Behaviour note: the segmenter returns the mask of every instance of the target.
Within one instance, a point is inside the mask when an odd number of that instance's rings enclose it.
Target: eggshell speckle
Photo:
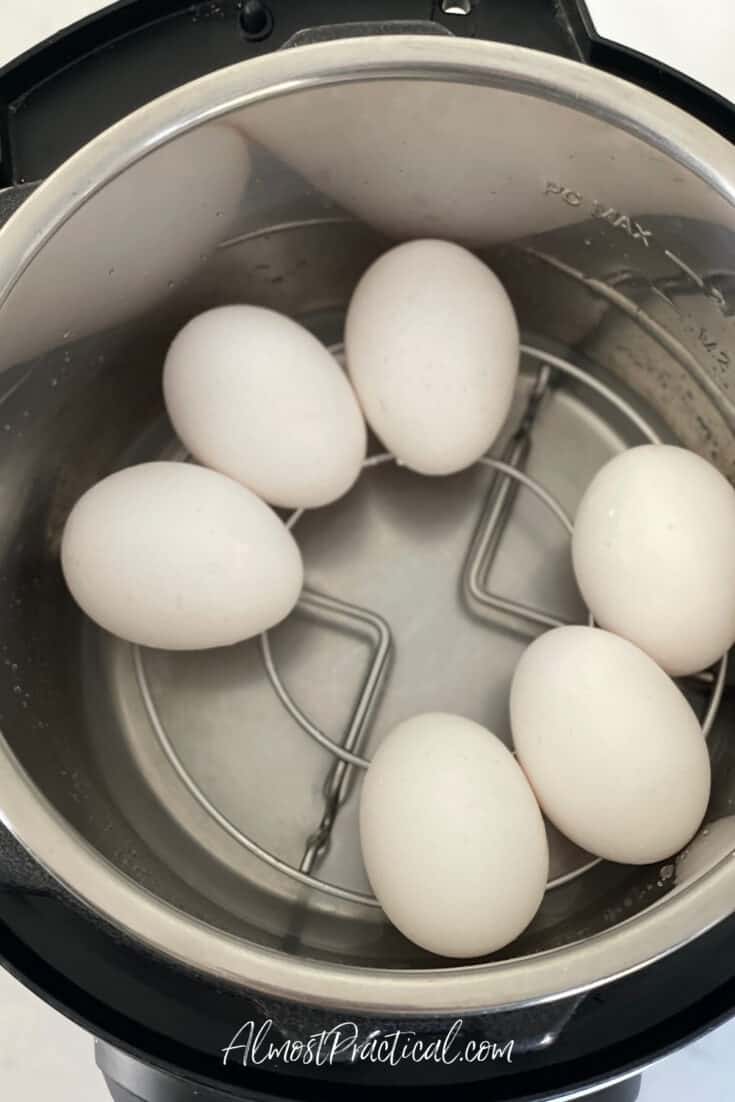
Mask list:
[[[114,473],[88,490],[72,508],[62,537],[61,560],[65,579],[75,600],[92,620],[115,635],[142,645],[175,650],[208,648],[229,645],[270,628],[290,612],[300,594],[303,578],[301,555],[294,539],[275,513],[249,490],[216,472],[185,463],[157,462],[143,464]]]
[[[516,938],[531,921],[542,900],[548,875],[548,847],[543,820],[529,785],[509,750],[483,726],[459,716],[435,713],[416,716],[396,726],[380,745],[364,779],[360,809],[360,833],[364,860],[370,883],[388,918],[411,940],[434,953],[450,957],[473,957],[493,952]]]
[[[710,793],[710,766],[706,743],[694,712],[676,685],[645,653],[628,641],[599,629],[571,625],[549,631],[534,641],[521,656],[512,681],[510,701],[511,721],[515,750],[544,812],[562,833],[593,854],[614,861],[641,865],[669,857],[688,843],[703,819]]]
[[[210,310],[192,319],[178,334],[169,348],[164,368],[163,385],[166,406],[177,434],[193,455],[204,464],[242,483],[273,505],[292,508],[322,506],[342,496],[356,482],[366,453],[366,427],[357,399],[339,363],[309,331],[291,319],[272,310],[250,305],[231,305]]]
[[[348,370],[371,428],[401,463],[424,475],[446,475],[471,465],[491,446],[508,414],[517,377],[519,357],[519,329],[509,297],[494,273],[468,250],[446,241],[421,240],[399,245],[381,256],[364,274],[351,299],[344,332]]]
[[[576,515],[572,544],[574,571],[583,597],[599,625],[634,642],[674,676],[698,672],[718,660],[735,641],[735,490],[715,467],[689,450],[667,445],[644,445],[619,454],[600,470],[587,488]]]

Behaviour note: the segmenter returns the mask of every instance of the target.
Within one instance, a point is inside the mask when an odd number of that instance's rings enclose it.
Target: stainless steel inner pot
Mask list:
[[[297,530],[312,596],[266,640],[204,653],[137,652],[87,623],[65,589],[58,562],[59,536],[71,505],[91,483],[127,463],[177,453],[161,400],[160,376],[166,344],[185,319],[208,306],[238,301],[268,305],[299,318],[328,344],[339,346],[345,303],[364,268],[395,239],[432,235],[465,242],[493,265],[513,297],[527,347],[516,406],[496,452],[545,488],[571,517],[591,474],[614,452],[648,438],[680,441],[735,476],[735,287],[735,155],[726,143],[691,119],[633,87],[570,62],[519,49],[434,38],[388,37],[297,48],[216,73],[150,104],[84,148],[36,191],[0,234],[1,482],[0,812],[5,823],[44,867],[94,910],[144,944],[212,978],[316,1006],[398,1015],[479,1011],[549,1000],[602,983],[670,952],[730,913],[735,905],[735,834],[691,874],[676,877],[673,864],[640,869],[599,863],[553,835],[554,884],[530,930],[500,955],[463,966],[430,957],[400,937],[369,899],[355,825],[360,777],[307,735],[302,719],[366,758],[393,723],[417,710],[450,709],[482,721],[508,740],[508,679],[525,644],[549,623],[586,617],[571,575],[567,531],[537,496],[482,464],[450,479],[424,479],[386,463],[369,467],[344,501],[301,517]],[[730,815],[735,794],[733,703],[727,681],[709,736],[715,777],[709,822]],[[704,716],[713,690],[706,678],[684,686]],[[280,698],[266,670],[264,654],[285,690]]]

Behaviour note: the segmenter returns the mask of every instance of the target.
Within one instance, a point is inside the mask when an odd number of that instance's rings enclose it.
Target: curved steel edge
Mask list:
[[[735,911],[735,860],[726,861],[662,906],[583,942],[540,954],[533,959],[417,972],[358,969],[294,959],[221,933],[154,897],[107,863],[59,816],[21,769],[7,743],[0,738],[0,786],[3,822],[39,863],[74,896],[151,949],[195,971],[205,959],[211,975],[226,983],[317,1006],[374,1013],[433,1015],[517,1007],[579,993],[636,970],[686,944]],[[20,275],[49,238],[91,195],[141,157],[186,130],[263,99],[327,83],[398,78],[444,80],[504,87],[567,104],[644,138],[707,182],[735,208],[735,154],[727,142],[685,114],[637,88],[573,62],[519,48],[432,37],[384,37],[340,41],[292,49],[222,70],[167,94],[117,124],[80,151],[40,186],[0,232],[0,307]]]
[[[183,1075],[192,1090],[224,1091],[223,1098],[288,1099],[303,1102],[340,1102],[347,1084],[328,1078],[309,1080],[261,1069],[239,1070],[236,1082],[218,1077],[213,1065],[201,1063],[190,1048],[184,1049],[126,1019],[123,1023],[117,1014],[110,1015],[109,1009],[91,1001],[43,960],[30,953],[3,929],[0,938],[0,964],[35,994],[95,1037],[99,1068],[114,1074],[122,1064],[137,1064],[141,1072],[151,1068],[155,1076],[180,1082]],[[564,1064],[521,1075],[524,1084],[520,1087],[516,1071],[508,1084],[495,1097],[566,1102],[593,1094],[603,1086],[613,1086],[645,1071],[689,1043],[707,1034],[731,1018],[733,1005],[733,979],[723,985],[731,991],[729,995],[718,987],[682,1014],[674,1015],[674,1024],[667,1022],[637,1038],[637,1050],[632,1053],[628,1042],[622,1055],[618,1044],[595,1052],[593,1064],[588,1057],[571,1065]],[[481,1079],[461,1084],[463,1098],[487,1098],[488,1083]],[[376,1085],[351,1081],[348,1088],[356,1098],[373,1099]],[[386,1083],[379,1088],[388,1098],[405,1098],[405,1087]],[[445,1094],[447,1085],[428,1082],[418,1089],[431,1096],[433,1087]],[[541,1077],[544,1084],[542,1096],[533,1085]],[[496,1089],[506,1080],[494,1081]]]

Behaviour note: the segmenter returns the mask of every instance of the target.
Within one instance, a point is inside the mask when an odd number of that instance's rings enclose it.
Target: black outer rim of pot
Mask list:
[[[357,1101],[371,1099],[378,1089],[387,1101],[444,1096],[448,1081],[437,1082],[432,1065],[427,1065],[424,1083],[365,1082],[358,1071],[348,1082],[336,1071],[315,1078],[240,1066],[223,1069],[219,1049],[200,1050],[182,1027],[186,1007],[196,1000],[198,1012],[216,1016],[232,995],[160,961],[146,958],[115,939],[78,908],[27,893],[0,893],[0,962],[24,984],[47,1003],[105,1043],[148,1066],[200,1088],[223,1092],[223,1096],[329,1102],[342,1098],[346,1087]],[[631,1074],[712,1029],[732,1015],[735,1004],[735,916],[636,976],[630,976],[590,994],[585,1002],[591,1027],[581,1014],[571,1020],[558,1043],[547,1048],[534,1069],[524,1068],[524,1058],[515,1059],[507,1074],[452,1085],[467,1099],[487,1098],[489,1088],[495,1101],[537,1098],[588,1090]],[[156,999],[161,988],[165,1006],[180,1004],[183,1016],[169,1015],[167,1033],[146,1027],[114,1004],[131,966],[150,981],[150,998]],[[104,998],[91,993],[82,973],[74,983],[47,959],[59,960],[73,940],[94,945],[94,957],[106,974]],[[647,1003],[658,1012],[672,1002],[671,991],[685,991],[682,1005],[667,1017],[642,1028],[632,1036],[615,1036],[633,1009],[645,1019]],[[571,1056],[584,1029],[601,1042],[584,1056]],[[43,928],[43,954],[28,945],[35,929]],[[225,1046],[232,1035],[232,1018],[227,1016],[221,1041]],[[64,914],[63,926],[53,918]]]
[[[53,169],[53,156],[63,157],[136,105],[135,96],[151,97],[207,71],[282,46],[282,12],[296,0],[269,0],[276,32],[243,47],[237,2],[223,3],[223,26],[209,20],[207,5],[174,0],[125,0],[45,42],[0,72],[0,133],[5,159],[0,161],[0,186],[23,182],[23,121],[27,114],[29,135],[37,129],[31,93],[53,85],[55,109],[66,131],[63,142],[44,165],[28,143],[32,178]],[[301,1077],[241,1067],[228,1078],[220,1072],[217,1054],[199,1051],[173,1014],[168,1034],[148,1028],[117,1007],[116,975],[122,984],[131,959],[131,949],[105,934],[69,899],[57,898],[53,928],[40,952],[31,933],[35,913],[43,914],[42,898],[0,889],[0,962],[36,995],[105,1043],[174,1078],[184,1077],[195,1086],[224,1091],[223,1096],[329,1102],[344,1094],[345,1081]],[[493,1098],[519,1100],[584,1090],[629,1075],[716,1027],[735,1013],[735,918],[731,918],[645,972],[599,990],[582,1003],[597,1014],[600,1046],[582,1057],[564,1056],[585,1029],[584,1016],[575,1017],[535,1070],[525,1070],[519,1058],[508,1075],[454,1086],[467,1097],[486,1098],[491,1084]],[[582,0],[498,0],[491,6],[480,1],[471,20],[441,14],[439,2],[432,4],[432,18],[452,33],[484,37],[484,12],[500,29],[493,37],[583,58],[586,62],[649,88],[731,138],[735,135],[735,111],[719,96],[661,64],[598,36]],[[67,958],[70,940],[88,938],[99,947],[99,959],[108,977],[107,999],[87,990],[81,972],[74,982],[54,965]],[[357,1100],[372,1097],[378,1088],[390,1098],[431,1095],[447,1089],[428,1076],[421,1086],[361,1084],[353,1079],[348,1087]],[[192,998],[217,1006],[217,991],[167,966],[168,997]],[[101,89],[93,57],[106,51],[113,40],[121,68],[131,74],[131,85],[115,85],[116,69],[110,65],[108,83]],[[145,81],[145,57],[159,49],[164,22],[169,29],[171,67],[153,71],[154,93]],[[646,1006],[659,1010],[681,979],[686,992],[667,1018],[644,1023]],[[69,104],[104,101],[110,95],[110,117],[93,110],[89,118],[71,117]],[[633,998],[640,1002],[641,1027],[633,1036],[619,1033]],[[176,52],[176,42],[207,39],[213,49],[205,56],[198,50]],[[346,3],[339,10],[333,0],[323,0],[325,17],[345,19]],[[94,99],[82,95],[86,69],[95,73]],[[134,45],[142,64],[125,65],[124,51]],[[391,0],[391,19],[415,14],[398,10],[403,0]],[[524,41],[529,23],[542,41]],[[157,970],[164,966],[151,961],[153,995]],[[193,9],[201,12],[195,24],[189,15]]]

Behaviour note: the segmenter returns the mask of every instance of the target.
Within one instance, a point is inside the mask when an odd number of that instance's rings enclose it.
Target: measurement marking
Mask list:
[[[706,289],[705,284],[701,276],[670,250],[666,249],[665,254],[670,260],[686,274],[702,289]]]
[[[641,241],[646,248],[650,247],[648,239],[653,237],[653,231],[648,230],[628,215],[595,199],[591,201],[589,208],[591,217],[606,221],[615,228],[620,230],[633,239]],[[566,187],[554,181],[547,180],[544,190],[545,195],[558,197],[565,203],[574,208],[578,208],[588,202],[580,192]]]
[[[705,279],[672,251],[667,249],[665,253],[668,259],[678,267],[710,300],[714,301],[724,315],[729,318],[731,314],[727,301],[721,290],[710,281]]]
[[[677,314],[679,314],[678,308],[670,297],[661,287],[654,283],[650,283],[650,290],[661,299],[669,306],[674,309]]]
[[[619,229],[635,240],[640,240],[646,248],[650,247],[648,238],[652,237],[652,231],[644,229],[641,224],[614,208],[610,207],[603,208],[602,204],[595,200],[591,211],[592,217],[606,221],[615,228]]]

